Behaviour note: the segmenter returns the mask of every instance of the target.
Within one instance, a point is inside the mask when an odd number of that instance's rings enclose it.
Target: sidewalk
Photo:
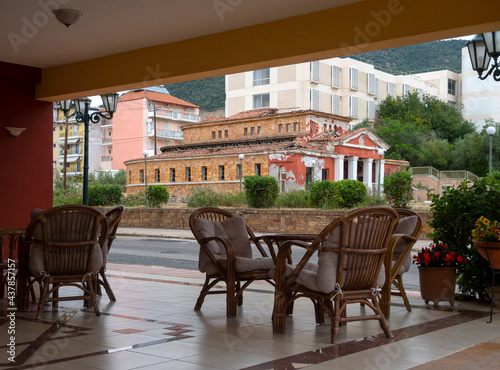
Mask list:
[[[168,229],[142,228],[119,227],[117,231],[117,236],[153,237],[164,238],[179,239],[195,239],[191,231],[192,230]],[[413,247],[413,251],[419,250],[425,247],[428,247],[432,240],[428,239],[423,240],[418,240]],[[266,233],[256,233],[257,236],[263,235]]]

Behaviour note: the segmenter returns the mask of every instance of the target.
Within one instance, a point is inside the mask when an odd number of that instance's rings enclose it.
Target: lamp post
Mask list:
[[[83,186],[83,204],[88,206],[88,182],[89,160],[89,122],[98,123],[101,117],[107,119],[111,119],[116,111],[118,97],[118,93],[110,93],[112,94],[101,95],[104,107],[106,113],[95,112],[90,115],[89,113],[90,99],[86,98],[71,100],[65,100],[60,102],[61,108],[66,118],[69,118],[75,116],[76,121],[80,123],[84,123],[84,163]],[[69,111],[73,101],[76,109],[73,114],[69,115]],[[104,115],[107,113],[109,116]]]
[[[147,150],[143,150],[142,155],[143,153],[144,159],[145,169],[144,173],[145,187],[145,198],[146,208],[148,205],[148,199],[147,192],[148,188],[147,181],[147,157],[149,153]]]
[[[316,159],[312,159],[311,164],[312,162],[312,181],[310,182],[314,183],[315,181],[315,168],[317,161]]]
[[[240,164],[240,171],[239,175],[240,185],[240,193],[242,190],[242,161],[244,157],[244,154],[239,154]]]
[[[379,160],[379,171],[378,188],[378,193],[380,197],[381,188],[382,176],[383,175],[382,168],[382,156],[384,155],[384,151],[381,149],[378,150]]]
[[[496,132],[496,128],[493,126],[489,126],[486,130],[487,134],[490,136],[489,155],[489,174],[493,173],[492,172],[492,140],[493,134],[494,136]]]
[[[500,66],[497,58],[500,56],[500,31],[477,34],[467,45],[472,66],[472,69],[478,73],[478,79],[485,80],[489,75],[493,74],[494,81],[500,81]],[[490,69],[488,70],[489,65],[492,58],[494,59]],[[487,71],[487,72],[483,77],[483,72]]]

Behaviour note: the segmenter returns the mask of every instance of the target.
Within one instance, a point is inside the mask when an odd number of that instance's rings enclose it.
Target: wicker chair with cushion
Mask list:
[[[106,269],[107,260],[110,249],[113,242],[116,238],[116,233],[124,211],[124,206],[118,206],[105,213],[109,226],[106,242],[102,250],[103,254],[103,265],[99,271],[98,282],[98,294],[100,294],[100,287],[103,286],[108,296],[111,301],[116,301],[115,296],[105,275]]]
[[[403,274],[409,271],[412,262],[411,251],[422,229],[422,218],[417,213],[407,209],[396,209],[399,215],[399,222],[394,231],[384,262],[386,277],[385,285],[382,290],[381,308],[386,318],[390,318],[390,311],[391,295],[402,296],[407,312],[412,310],[403,285]],[[393,284],[397,288],[397,292],[392,290]]]
[[[238,305],[243,303],[243,291],[253,282],[257,280],[265,280],[272,284],[269,275],[269,271],[274,265],[272,258],[268,256],[260,242],[261,237],[256,237],[252,231],[246,224],[243,218],[225,210],[211,207],[206,207],[195,210],[190,216],[189,223],[192,232],[200,245],[199,262],[199,271],[206,273],[206,279],[195,306],[195,310],[200,310],[207,294],[226,294],[226,317],[232,317],[236,315]],[[227,288],[223,290],[211,290],[221,281],[225,282]],[[251,242],[256,246],[261,256],[254,258],[252,254]]]
[[[29,259],[29,271],[33,280],[38,281],[41,286],[41,293],[36,318],[40,315],[46,302],[53,302],[54,307],[59,301],[76,300],[90,301],[94,309],[96,316],[100,314],[94,290],[97,284],[97,275],[103,264],[103,254],[102,249],[105,243],[108,232],[108,221],[103,213],[92,207],[80,205],[66,205],[57,207],[44,211],[37,211],[26,230],[25,238],[26,248],[30,248]],[[59,289],[65,286],[71,286],[78,287],[83,291],[83,295],[75,296],[59,297]]]
[[[395,210],[389,207],[365,207],[347,213],[336,219],[321,231],[312,243],[300,241],[287,241],[281,247],[277,257],[276,267],[269,274],[275,278],[275,301],[273,315],[273,332],[284,332],[288,306],[298,298],[305,297],[317,303],[316,318],[326,310],[331,319],[331,343],[336,341],[341,323],[363,320],[378,320],[387,337],[392,337],[389,327],[379,306],[377,288],[383,286],[385,277],[382,267],[385,254],[394,228],[399,217]],[[372,309],[374,315],[346,316],[346,306],[352,303],[362,303]],[[307,252],[297,265],[286,264],[290,248],[294,245],[305,248]],[[318,256],[318,262],[314,263],[309,261],[316,252]]]

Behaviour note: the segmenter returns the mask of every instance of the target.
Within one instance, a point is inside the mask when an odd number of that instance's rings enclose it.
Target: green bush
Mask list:
[[[188,199],[187,205],[192,208],[207,207],[218,207],[220,203],[220,197],[218,193],[213,190],[209,188],[202,189],[195,188],[191,190],[191,195]]]
[[[310,196],[310,192],[303,190],[292,190],[279,194],[276,203],[277,206],[285,208],[308,208],[312,207]]]
[[[145,193],[146,192],[142,191],[140,193],[127,195],[122,199],[121,203],[126,207],[130,207],[145,206]]]
[[[344,179],[334,183],[337,189],[337,202],[340,208],[354,208],[365,200],[367,196],[367,190],[365,186],[362,182],[354,180]]]
[[[396,208],[408,208],[409,201],[413,200],[412,177],[410,171],[398,171],[384,177],[384,192],[387,199],[392,206]]]
[[[151,207],[157,207],[157,208],[161,206],[161,204],[167,203],[169,198],[169,192],[167,187],[162,185],[152,185],[148,187],[147,192],[148,205]]]
[[[122,194],[122,190],[121,186],[108,184],[109,185],[94,184],[96,185],[89,186],[88,193],[89,198],[88,202],[90,206],[109,206],[119,204],[121,200]]]
[[[366,199],[358,206],[363,206],[361,207],[368,206],[387,205],[388,205],[388,203],[386,199],[382,196],[377,194],[372,194],[374,195],[367,195]]]
[[[337,207],[338,205],[337,199],[338,195],[338,189],[334,182],[327,180],[311,183],[310,194],[310,200],[312,205],[316,207],[328,209],[332,209]]]
[[[83,204],[83,198],[81,189],[73,188],[69,188],[65,190],[59,189],[61,190],[54,190],[53,195],[53,207],[64,205],[71,204]]]
[[[457,282],[459,287],[463,294],[479,298],[481,301],[485,301],[484,288],[491,283],[491,271],[486,260],[482,258],[474,247],[469,247],[472,243],[472,231],[475,227],[474,223],[481,215],[491,220],[500,220],[500,183],[493,173],[493,176],[482,179],[473,184],[468,181],[464,181],[456,188],[447,188],[441,197],[437,195],[432,195],[431,216],[429,225],[433,230],[431,236],[435,242],[441,241],[457,252],[467,257],[468,262],[463,266],[459,266],[458,272],[459,276]]]
[[[255,208],[267,208],[272,207],[275,203],[279,193],[279,188],[277,180],[273,177],[259,176],[245,176],[244,180],[246,196],[247,201],[249,206]]]
[[[220,199],[219,197],[220,206],[229,207],[247,206],[245,192],[230,192],[228,193],[224,193],[219,195]]]

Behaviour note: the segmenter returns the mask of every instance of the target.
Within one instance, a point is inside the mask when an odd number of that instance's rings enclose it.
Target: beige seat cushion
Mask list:
[[[233,247],[236,259],[236,264],[235,269],[239,272],[245,272],[260,269],[270,269],[273,265],[272,259],[263,257],[254,259],[252,257],[252,251],[250,242],[244,219],[240,216],[235,216],[220,222],[207,220],[203,218],[194,218],[194,226],[203,238],[216,236],[229,239]],[[226,251],[223,245],[218,241],[213,240],[207,243],[207,245],[217,261],[220,261],[223,267],[227,267]],[[200,247],[199,262],[199,268],[200,272],[215,273],[218,272],[206,253]]]
[[[415,231],[418,221],[417,216],[411,216],[400,219],[398,224],[393,233],[395,234],[412,235]],[[399,240],[395,247],[393,255],[393,261],[397,261],[399,257],[406,247],[408,243],[406,240]],[[402,266],[398,272],[398,275],[408,272],[411,266],[412,262],[411,252],[406,258]]]

